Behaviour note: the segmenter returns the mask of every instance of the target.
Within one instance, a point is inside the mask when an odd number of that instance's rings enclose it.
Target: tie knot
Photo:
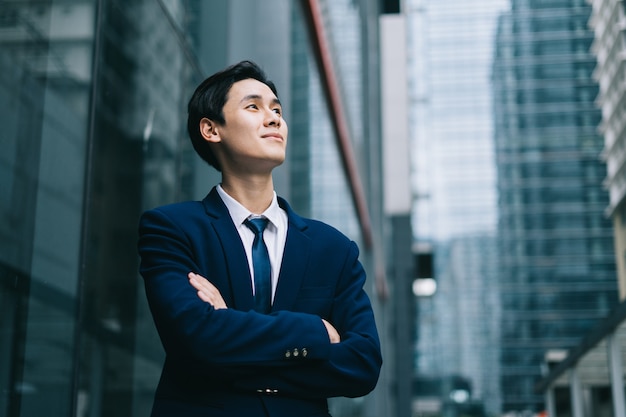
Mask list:
[[[244,224],[249,228],[256,234],[262,234],[267,225],[269,220],[266,218],[254,218],[250,219],[245,219]]]

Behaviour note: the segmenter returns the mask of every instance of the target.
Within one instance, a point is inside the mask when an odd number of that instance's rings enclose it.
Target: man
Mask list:
[[[299,217],[283,199],[277,198],[273,187],[272,170],[284,161],[288,132],[275,86],[255,63],[243,61],[211,76],[197,88],[189,103],[188,131],[195,149],[202,158],[221,172],[222,180],[203,201],[177,203],[147,211],[141,218],[139,229],[140,268],[152,314],[166,353],[166,359],[155,397],[152,416],[261,416],[282,417],[329,416],[327,398],[336,396],[359,397],[375,388],[382,362],[379,341],[370,302],[363,288],[366,277],[358,258],[357,246],[335,229],[323,223]]]

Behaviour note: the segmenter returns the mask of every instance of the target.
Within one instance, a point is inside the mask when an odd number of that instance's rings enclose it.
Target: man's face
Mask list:
[[[216,126],[216,130],[219,140],[220,158],[223,172],[230,171],[256,173],[266,173],[282,163],[285,158],[288,130],[286,122],[282,117],[282,108],[277,98],[268,86],[254,79],[246,79],[234,83],[229,90],[226,102],[223,109],[225,124]]]

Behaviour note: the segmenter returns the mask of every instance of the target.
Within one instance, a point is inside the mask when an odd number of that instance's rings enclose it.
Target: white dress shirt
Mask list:
[[[267,247],[269,255],[271,268],[271,273],[272,303],[273,303],[285,245],[288,226],[288,221],[287,214],[278,204],[277,197],[275,192],[270,206],[262,213],[258,214],[252,213],[237,201],[225,192],[222,187],[218,184],[217,191],[226,206],[239,234],[245,249],[249,267],[253,291],[254,293],[254,275],[252,257],[252,246],[254,238],[254,232],[247,227],[244,222],[247,218],[263,217],[267,218],[269,222],[263,233],[263,238]]]

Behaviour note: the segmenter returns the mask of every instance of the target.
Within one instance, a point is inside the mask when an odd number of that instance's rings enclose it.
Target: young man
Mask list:
[[[147,211],[141,218],[139,229],[140,268],[152,314],[166,353],[166,359],[155,397],[152,416],[175,416],[282,417],[329,416],[327,398],[337,396],[357,397],[365,395],[375,387],[382,362],[379,341],[370,301],[363,289],[366,277],[358,258],[357,246],[335,229],[323,223],[299,217],[282,198],[277,198],[273,187],[272,170],[284,161],[288,132],[275,86],[254,63],[243,61],[211,76],[197,88],[189,103],[188,131],[195,149],[201,157],[222,173],[222,180],[203,201],[177,203]]]

